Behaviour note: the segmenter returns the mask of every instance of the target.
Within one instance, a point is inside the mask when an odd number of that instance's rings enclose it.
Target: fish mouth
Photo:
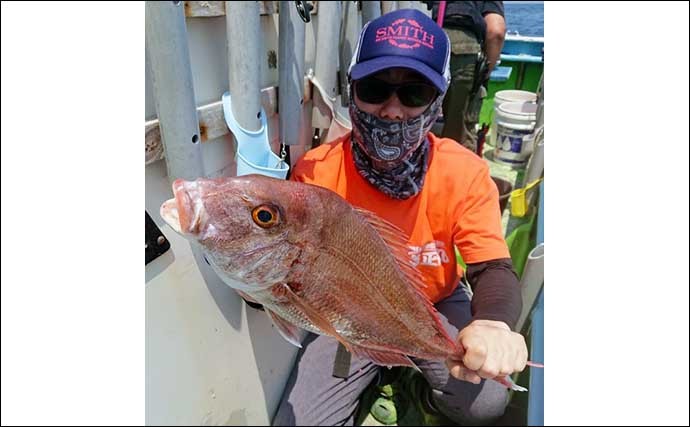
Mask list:
[[[164,221],[172,228],[178,233],[182,233],[182,228],[180,223],[179,214],[177,206],[176,199],[173,198],[168,200],[163,203],[160,209],[160,214]]]
[[[172,187],[174,198],[168,200],[162,204],[160,212],[162,217],[173,229],[179,233],[197,234],[200,230],[201,226],[201,219],[203,211],[203,204],[198,196],[198,190],[196,182],[190,182],[178,179],[173,182]]]

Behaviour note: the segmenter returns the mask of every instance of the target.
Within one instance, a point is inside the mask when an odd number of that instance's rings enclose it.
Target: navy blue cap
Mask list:
[[[400,9],[381,16],[371,21],[363,28],[349,68],[350,78],[357,80],[386,69],[396,67],[412,69],[425,77],[443,93],[447,89],[450,79],[449,65],[450,53],[450,44],[446,33],[429,17],[417,9]]]

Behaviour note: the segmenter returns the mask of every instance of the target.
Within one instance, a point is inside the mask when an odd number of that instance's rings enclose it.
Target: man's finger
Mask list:
[[[466,368],[472,371],[477,371],[485,364],[488,350],[484,340],[472,337],[473,338],[466,339],[462,341],[463,346],[465,349],[465,354],[463,358],[463,363]]]
[[[449,373],[454,377],[460,380],[470,382],[476,384],[480,384],[481,378],[474,372],[469,370],[461,364],[456,364],[454,363],[449,366]]]

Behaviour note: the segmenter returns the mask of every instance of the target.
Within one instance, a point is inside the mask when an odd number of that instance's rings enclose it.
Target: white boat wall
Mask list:
[[[276,407],[295,356],[297,348],[285,341],[275,330],[264,312],[248,307],[233,290],[218,279],[204,261],[197,262],[187,241],[162,222],[157,209],[163,200],[169,198],[170,188],[162,160],[146,167],[146,209],[172,245],[168,252],[146,265],[146,425],[267,425]]]
[[[196,259],[188,241],[177,234],[160,218],[159,209],[163,201],[172,197],[170,181],[167,175],[165,160],[153,155],[146,166],[146,210],[172,246],[167,252],[146,266],[146,425],[267,425],[276,408],[298,349],[285,341],[272,326],[265,313],[248,307],[235,292],[221,281],[204,261]],[[221,95],[228,90],[228,66],[225,16],[187,18],[186,23],[196,102],[198,107],[220,101]],[[231,135],[227,134],[200,143],[206,176],[235,175],[234,146]],[[265,51],[261,72],[262,87],[278,86],[278,71],[269,66],[269,52],[277,53],[278,14],[267,14],[260,17]],[[148,49],[146,71],[146,121],[157,118]],[[277,115],[269,113],[269,137],[276,144],[278,125]]]
[[[276,409],[298,350],[281,337],[264,312],[251,308],[229,287],[220,280],[203,259],[191,249],[190,243],[172,230],[160,217],[159,208],[163,201],[173,197],[158,128],[150,46],[146,46],[146,113],[146,210],[171,245],[169,250],[146,265],[146,425],[268,425]],[[226,37],[225,2],[171,2],[186,11],[185,21],[195,100],[200,123],[200,145],[204,176],[232,176],[236,174],[235,143],[225,124],[220,104],[221,96],[229,89],[228,48],[233,49],[233,36]],[[260,7],[261,46],[260,73],[261,99],[268,121],[268,137],[274,153],[279,154],[279,118],[277,114],[279,27],[278,2],[258,2]],[[315,92],[307,76],[314,70],[319,17],[317,1],[309,23],[305,23],[305,101],[302,114],[306,124],[301,131],[300,146],[291,146],[291,159],[293,164],[303,153],[313,134],[311,123]],[[327,128],[330,118],[321,113],[313,113],[321,128]],[[404,2],[427,13],[426,7],[418,2]],[[296,2],[284,2],[294,8]]]

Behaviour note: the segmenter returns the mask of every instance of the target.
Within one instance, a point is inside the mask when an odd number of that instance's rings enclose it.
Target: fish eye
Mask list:
[[[253,209],[252,214],[253,219],[256,224],[263,228],[268,228],[273,226],[277,223],[278,219],[278,210],[274,206],[268,205],[261,205]]]

